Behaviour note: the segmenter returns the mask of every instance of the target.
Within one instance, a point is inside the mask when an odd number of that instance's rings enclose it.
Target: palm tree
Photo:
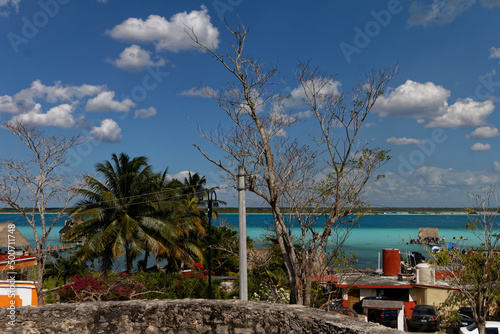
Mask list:
[[[187,178],[185,178],[183,183],[184,183],[183,193],[186,194],[191,195],[199,199],[201,199],[206,195],[206,191],[205,184],[206,186],[206,181],[205,177],[197,173],[193,174],[192,175],[190,171]]]
[[[85,238],[86,242],[80,253],[86,259],[100,258],[103,271],[110,271],[114,259],[125,253],[126,271],[131,272],[133,259],[143,251],[152,252],[158,255],[167,254],[188,259],[187,253],[182,251],[176,241],[183,235],[186,228],[178,223],[172,213],[175,205],[171,195],[176,192],[169,191],[161,179],[165,179],[166,172],[161,176],[152,172],[151,167],[147,162],[147,158],[141,156],[131,159],[123,152],[119,157],[113,154],[111,160],[96,165],[96,171],[104,177],[102,182],[93,177],[86,176],[87,189],[80,189],[79,193],[85,198],[77,203],[73,216],[85,221],[76,226],[65,235],[69,239]]]

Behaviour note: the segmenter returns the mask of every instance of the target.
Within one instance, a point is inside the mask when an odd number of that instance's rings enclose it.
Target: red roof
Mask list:
[[[312,281],[317,282],[323,283],[332,282],[336,283],[338,282],[338,278],[337,275],[328,274],[326,275],[313,275],[312,277]]]

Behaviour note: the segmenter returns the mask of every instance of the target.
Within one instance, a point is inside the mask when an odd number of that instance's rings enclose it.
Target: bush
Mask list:
[[[125,273],[117,274],[113,274],[103,277],[99,276],[93,277],[89,271],[84,276],[78,275],[70,279],[70,283],[61,287],[57,291],[58,297],[56,301],[65,302],[102,301],[140,299],[171,299],[194,298],[208,298],[208,273],[200,263],[196,263],[193,270],[179,273],[149,272],[151,273],[141,272],[131,275]],[[220,280],[212,280],[212,290],[214,298],[223,299],[229,298],[231,292],[222,287]]]
[[[58,289],[59,301],[64,302],[102,301],[119,300],[125,300],[138,299],[148,291],[142,283],[134,281],[126,273],[104,277],[93,278],[88,272],[85,276],[78,275],[70,279],[70,283]]]

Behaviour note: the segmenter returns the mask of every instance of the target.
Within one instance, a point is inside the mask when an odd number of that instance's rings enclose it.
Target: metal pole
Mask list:
[[[247,247],[246,240],[247,236],[246,229],[246,216],[245,187],[245,171],[243,166],[238,166],[238,181],[237,183],[239,211],[239,260],[240,282],[240,300],[248,300],[248,287],[247,264]]]
[[[209,192],[208,195],[208,218],[209,222],[208,233],[208,244],[209,242],[208,248],[209,246],[208,253],[208,299],[212,299],[212,294],[211,277],[211,273],[212,251],[212,240],[211,236],[212,224],[212,201],[211,192]]]

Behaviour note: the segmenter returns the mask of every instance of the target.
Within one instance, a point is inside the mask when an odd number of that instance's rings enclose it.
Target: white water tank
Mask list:
[[[417,284],[421,284],[434,285],[435,283],[435,270],[429,263],[423,262],[417,265],[416,266],[416,282]]]

